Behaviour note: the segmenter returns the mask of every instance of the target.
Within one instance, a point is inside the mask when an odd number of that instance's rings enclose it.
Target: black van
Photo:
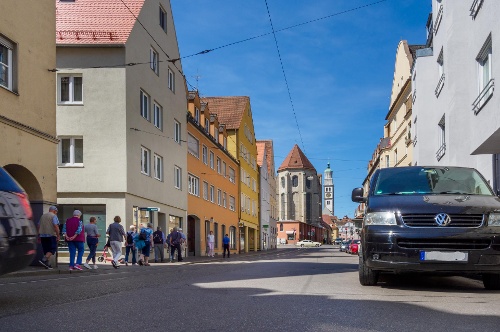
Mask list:
[[[404,272],[418,272],[441,273],[454,275],[473,274],[482,275],[483,283],[486,289],[500,289],[500,198],[496,196],[481,174],[473,168],[455,167],[432,167],[412,166],[378,169],[372,176],[366,197],[363,188],[357,188],[352,191],[352,201],[366,204],[361,235],[361,250],[359,254],[359,280],[362,285],[375,285],[381,272],[399,273]]]

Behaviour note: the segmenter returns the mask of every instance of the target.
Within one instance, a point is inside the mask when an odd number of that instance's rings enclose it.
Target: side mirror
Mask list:
[[[351,198],[353,202],[363,203],[366,202],[366,198],[364,196],[364,191],[362,187],[353,189],[352,193]]]

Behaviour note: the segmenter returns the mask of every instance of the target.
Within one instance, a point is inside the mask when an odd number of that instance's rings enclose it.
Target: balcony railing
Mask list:
[[[477,115],[485,104],[490,99],[493,94],[494,90],[494,80],[493,77],[483,89],[475,100],[472,105],[473,107],[474,114]]]
[[[438,161],[445,155],[446,148],[446,144],[444,143],[443,143],[436,153],[436,157]]]
[[[438,97],[444,85],[445,78],[445,74],[443,72],[435,90],[435,94],[437,98]]]
[[[434,34],[436,34],[439,28],[440,24],[442,20],[443,14],[443,4],[440,4],[439,7],[438,11],[434,25]]]
[[[474,0],[470,8],[470,15],[474,20],[477,15],[477,14],[482,6],[484,0]]]

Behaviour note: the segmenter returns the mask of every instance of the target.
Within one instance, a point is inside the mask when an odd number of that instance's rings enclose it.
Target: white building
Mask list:
[[[260,190],[259,197],[260,211],[260,228],[261,250],[276,249],[277,247],[277,226],[276,219],[277,213],[276,194],[276,182],[274,160],[273,140],[256,140],[257,148],[257,163],[259,167],[260,175]]]
[[[333,175],[333,171],[330,167],[330,163],[328,163],[327,168],[324,172],[323,182],[324,198],[324,207],[329,210],[329,215],[333,216],[334,214],[334,190]],[[323,214],[325,214],[324,211]]]
[[[412,72],[412,82],[413,106],[412,127],[415,165],[444,165],[476,167],[496,189],[500,189],[500,165],[499,161],[500,145],[500,113],[498,112],[500,104],[499,93],[494,93],[495,77],[500,77],[500,52],[493,52],[500,43],[500,7],[497,1],[472,0],[468,1],[452,1],[432,0],[432,13],[427,23],[427,31],[428,35],[426,48],[416,51],[417,57]]]
[[[80,0],[72,2],[57,2],[57,135],[60,140],[57,178],[59,217],[63,221],[77,208],[82,210],[85,223],[92,215],[98,218],[97,224],[102,233],[117,214],[122,217],[122,226],[127,227],[133,223],[151,222],[165,230],[174,226],[180,226],[186,229],[187,197],[186,191],[187,179],[186,114],[187,107],[186,92],[180,60],[171,61],[180,58],[169,0],[109,0],[97,2],[93,0]],[[140,210],[146,207],[159,208],[156,212]]]

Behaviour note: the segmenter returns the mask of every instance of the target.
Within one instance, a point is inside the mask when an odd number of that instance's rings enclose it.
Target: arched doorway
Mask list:
[[[14,164],[9,164],[2,167],[23,187],[26,192],[30,201],[30,205],[33,213],[33,222],[37,226],[41,216],[44,212],[44,202],[42,190],[38,180],[31,171],[22,165]],[[43,250],[39,242],[37,245],[37,253],[32,261],[31,265],[38,265],[38,261],[43,255]]]
[[[201,256],[202,254],[201,250],[200,227],[201,227],[200,222],[200,218],[195,215],[188,215],[188,231],[187,235],[188,245],[188,256]]]
[[[44,203],[42,190],[38,180],[31,171],[23,166],[15,164],[8,164],[10,165],[3,166],[6,171],[22,186],[28,195],[33,213],[33,221],[37,224],[39,219],[44,212],[43,202]]]

